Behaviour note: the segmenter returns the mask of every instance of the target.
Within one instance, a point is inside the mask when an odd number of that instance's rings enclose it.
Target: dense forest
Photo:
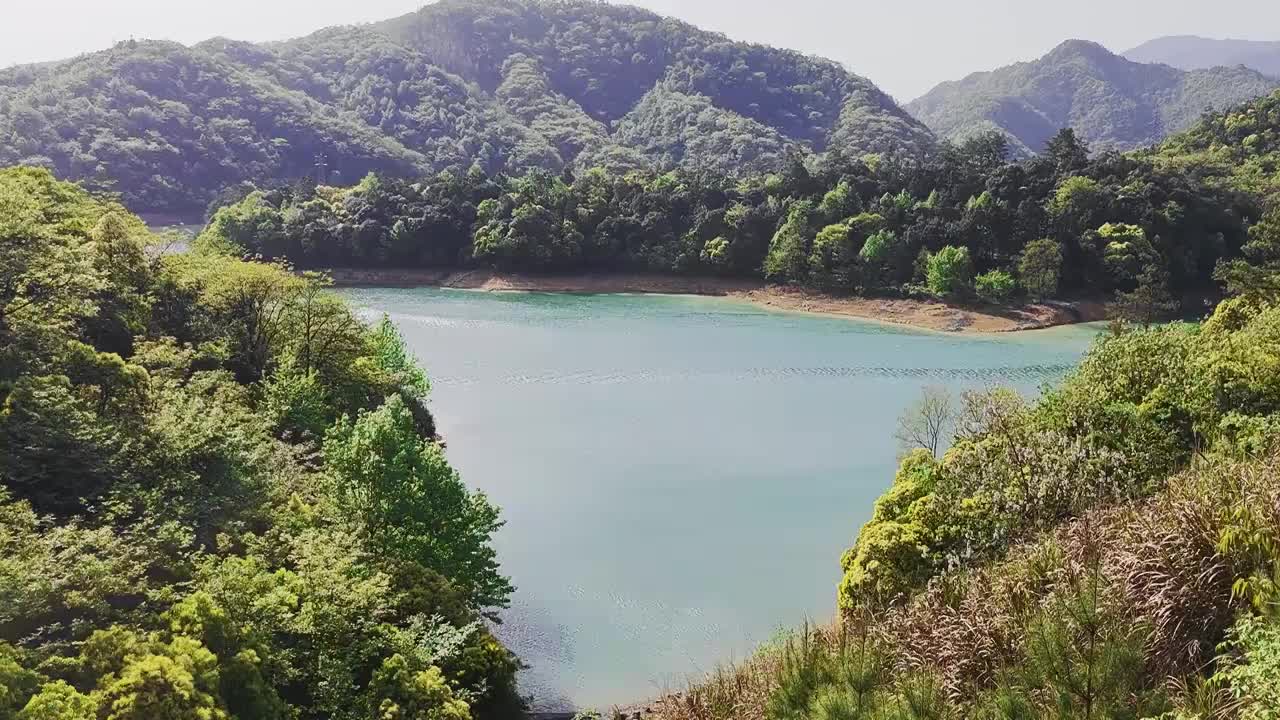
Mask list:
[[[1221,267],[1231,295],[1204,322],[1140,328],[1119,323],[1101,337],[1078,369],[1034,403],[1002,388],[953,395],[943,388],[930,388],[898,424],[905,452],[896,477],[841,560],[837,624],[799,629],[762,648],[750,661],[726,668],[655,704],[653,716],[662,720],[923,720],[927,719],[1030,720],[1271,720],[1280,710],[1280,207],[1275,190],[1280,98],[1272,97],[1211,118],[1157,153],[1158,159],[1213,184],[1254,189],[1264,166],[1271,193],[1253,195],[1269,209],[1250,228],[1244,255]]]
[[[0,70],[0,166],[18,164],[46,166],[63,178],[118,192],[130,208],[141,211],[198,212],[226,185],[308,177],[335,184],[352,184],[372,170],[401,178],[447,170],[519,174],[535,168],[557,173],[600,166],[615,172],[688,168],[730,173],[778,170],[792,151],[917,154],[932,148],[933,135],[872,84],[830,61],[736,41],[640,9],[581,0],[443,0],[408,16],[376,25],[330,29],[293,41],[263,45],[215,39],[190,48],[167,42],[133,41],[64,62]]]
[[[943,139],[961,140],[994,129],[1006,134],[1014,151],[1024,155],[1041,152],[1059,128],[1069,127],[1095,148],[1130,149],[1150,145],[1197,122],[1206,109],[1221,110],[1269,93],[1280,86],[1280,78],[1266,77],[1254,69],[1238,66],[1183,70],[1165,65],[1135,63],[1091,42],[1070,39],[1039,59],[944,83],[906,107]]]
[[[426,401],[430,386],[389,321],[366,325],[317,278],[222,255],[169,253],[136,217],[38,169],[0,170],[0,718],[21,720],[276,720],[512,718],[522,712],[514,681],[519,662],[491,636],[484,621],[505,604],[512,588],[498,567],[490,538],[501,523],[496,507],[463,484],[442,451]]]
[[[960,144],[945,144],[927,159],[851,158],[834,152],[820,159],[794,157],[782,172],[740,178],[686,171],[616,175],[597,168],[570,179],[540,171],[519,177],[489,176],[476,170],[414,181],[374,176],[346,189],[304,184],[252,192],[214,214],[200,242],[289,262],[303,269],[342,267],[492,267],[505,270],[564,271],[629,271],[758,277],[835,294],[887,294],[1003,302],[1085,296],[1114,298],[1123,314],[1143,322],[1182,310],[1201,312],[1197,297],[1213,291],[1219,261],[1239,257],[1263,208],[1245,182],[1227,181],[1210,163],[1243,171],[1242,157],[1206,158],[1191,145],[1216,120],[1145,154],[1091,153],[1071,130],[1059,132],[1042,156],[1012,163],[1003,136],[992,132]],[[1263,151],[1266,142],[1241,137],[1227,144],[1244,152]],[[1280,95],[1250,107],[1259,110],[1280,103]],[[1266,177],[1267,165],[1260,160],[1256,172]]]

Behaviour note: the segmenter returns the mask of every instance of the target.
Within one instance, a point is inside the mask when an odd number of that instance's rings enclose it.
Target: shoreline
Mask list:
[[[975,305],[913,299],[825,295],[791,287],[776,286],[753,280],[630,273],[546,275],[523,273],[504,273],[490,270],[374,269],[333,268],[326,271],[337,287],[427,287],[499,292],[530,292],[598,294],[619,293],[717,296],[738,299],[772,310],[874,321],[926,330],[959,333],[995,333],[1033,330],[1106,319],[1105,304],[1095,300],[1036,303],[1014,306]]]

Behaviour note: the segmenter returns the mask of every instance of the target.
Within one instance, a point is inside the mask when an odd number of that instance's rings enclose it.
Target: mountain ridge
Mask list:
[[[593,3],[504,0],[445,0],[404,16],[366,25],[327,28],[292,40],[258,44],[217,37],[189,46],[135,41],[47,66],[0,70],[0,156],[0,164],[36,164],[102,189],[115,189],[137,209],[201,208],[224,186],[314,176],[323,181],[353,183],[370,170],[405,175],[479,166],[484,172],[577,171],[600,164],[610,170],[694,168],[734,174],[778,170],[797,152],[920,153],[933,148],[934,135],[871,82],[834,62],[791,51],[740,42],[640,8]],[[264,107],[277,110],[289,123],[262,114]]]
[[[1214,67],[1243,65],[1270,77],[1280,78],[1280,41],[1262,41],[1226,38],[1218,39],[1194,35],[1175,35],[1155,38],[1120,54],[1136,62],[1165,64],[1182,70],[1203,69]]]
[[[945,82],[905,106],[943,139],[962,140],[992,129],[1006,134],[1015,152],[1024,156],[1039,152],[1058,129],[1071,126],[1093,147],[1126,150],[1149,145],[1170,134],[1190,127],[1206,108],[1221,109],[1265,94],[1280,84],[1250,69],[1231,68],[1185,71],[1165,65],[1135,63],[1089,40],[1066,40],[1039,58],[972,74],[962,79]]]

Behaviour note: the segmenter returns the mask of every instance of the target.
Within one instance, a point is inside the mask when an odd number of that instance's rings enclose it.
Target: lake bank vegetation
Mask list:
[[[415,182],[374,175],[349,188],[303,185],[251,190],[213,214],[201,241],[272,259],[286,259],[298,268],[477,269],[544,274],[645,273],[749,279],[834,296],[909,298],[975,305],[1015,306],[1039,300],[1085,297],[1110,301],[1116,315],[1142,324],[1184,313],[1203,315],[1203,298],[1216,292],[1214,273],[1223,261],[1240,259],[1265,208],[1249,183],[1211,169],[1225,160],[1189,148],[1213,121],[1148,152],[1090,154],[1069,130],[1058,134],[1043,156],[1010,163],[1005,140],[995,133],[943,148],[924,159],[828,154],[819,159],[795,156],[784,171],[744,179],[694,171],[612,174],[596,168],[571,177],[540,172],[514,177],[487,175],[478,168]]]
[[[271,720],[386,718],[454,720],[518,717],[524,705],[514,686],[518,662],[489,632],[485,621],[506,604],[512,588],[499,569],[490,539],[502,520],[484,495],[466,488],[444,457],[426,401],[430,386],[389,321],[366,326],[318,278],[223,255],[157,253],[140,219],[41,170],[0,170],[0,718],[19,720]]]

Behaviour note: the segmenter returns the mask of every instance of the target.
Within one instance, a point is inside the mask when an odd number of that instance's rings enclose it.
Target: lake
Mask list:
[[[498,635],[530,666],[520,681],[540,710],[603,706],[645,699],[729,660],[740,659],[784,628],[833,617],[840,556],[869,517],[874,499],[891,484],[899,449],[893,437],[896,419],[929,384],[959,389],[1005,383],[1030,393],[1067,373],[1090,344],[1098,329],[1082,326],[1004,335],[945,335],[862,321],[773,312],[737,300],[676,296],[511,294],[429,289],[361,289],[343,291],[365,314],[391,316],[433,380],[431,403],[450,458],[468,484],[482,489],[502,507],[507,524],[496,540],[503,566],[518,588]]]

